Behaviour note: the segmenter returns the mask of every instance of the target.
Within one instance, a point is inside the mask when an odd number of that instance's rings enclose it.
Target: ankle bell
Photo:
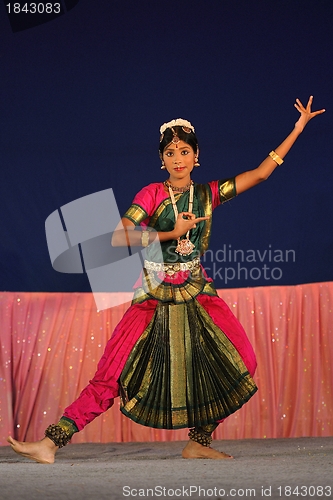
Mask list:
[[[209,447],[212,441],[212,438],[210,434],[205,432],[199,428],[194,428],[189,430],[188,436],[190,439],[204,446]]]

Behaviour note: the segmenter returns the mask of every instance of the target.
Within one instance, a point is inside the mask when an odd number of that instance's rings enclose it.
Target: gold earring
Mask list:
[[[198,163],[198,158],[196,155],[195,160],[194,167],[199,167],[200,165],[199,161]]]
[[[166,169],[165,165],[163,160],[162,159],[162,164],[161,169],[163,169],[161,170]]]

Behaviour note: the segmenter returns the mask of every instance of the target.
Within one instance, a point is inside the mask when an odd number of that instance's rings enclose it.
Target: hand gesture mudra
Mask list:
[[[196,217],[195,214],[188,212],[182,212],[178,214],[175,225],[174,230],[176,233],[177,237],[179,237],[187,233],[187,231],[191,229],[196,227],[196,223],[200,222],[204,220],[207,220],[211,217],[207,216],[201,217]]]
[[[295,128],[302,132],[304,128],[309,121],[316,116],[325,112],[325,108],[317,111],[311,111],[311,108],[313,100],[313,96],[310,96],[306,107],[304,107],[300,100],[297,97],[296,102],[294,105],[296,109],[300,112],[300,116],[298,120],[295,124]]]

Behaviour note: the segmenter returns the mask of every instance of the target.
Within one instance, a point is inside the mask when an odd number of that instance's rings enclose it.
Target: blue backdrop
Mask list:
[[[201,167],[194,172],[194,180],[199,182],[228,177],[255,167],[291,130],[298,116],[293,104],[297,96],[304,102],[313,94],[315,109],[325,107],[327,112],[310,123],[282,165],[267,181],[217,209],[214,214],[212,245],[215,263],[205,262],[218,287],[296,284],[333,280],[332,128],[330,124],[332,108],[333,52],[332,36],[333,2],[316,0],[289,1],[239,0],[143,2],[98,0],[80,0],[76,6],[51,22],[13,33],[4,6],[0,12],[1,132],[1,192],[0,289],[11,291],[90,291],[87,276],[58,273],[52,269],[46,243],[44,224],[49,214],[63,205],[83,196],[113,187],[121,214],[127,209],[137,191],[145,184],[165,180],[158,156],[159,125],[180,116],[193,122],[199,139]],[[257,256],[255,261],[242,263],[249,271],[237,272],[237,261],[232,254],[223,261],[222,251],[231,249]],[[225,267],[235,269],[235,278],[226,280]],[[263,264],[270,269],[264,276]],[[286,250],[292,250],[286,263]]]

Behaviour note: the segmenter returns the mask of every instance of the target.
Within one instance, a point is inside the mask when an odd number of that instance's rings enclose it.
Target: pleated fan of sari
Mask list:
[[[121,411],[131,419],[143,425],[158,428],[173,429],[206,425],[222,419],[239,409],[255,393],[257,389],[238,352],[226,336],[213,322],[202,306],[196,300],[175,305],[165,304],[158,304],[154,317],[135,345],[128,359],[120,378],[121,394]]]

